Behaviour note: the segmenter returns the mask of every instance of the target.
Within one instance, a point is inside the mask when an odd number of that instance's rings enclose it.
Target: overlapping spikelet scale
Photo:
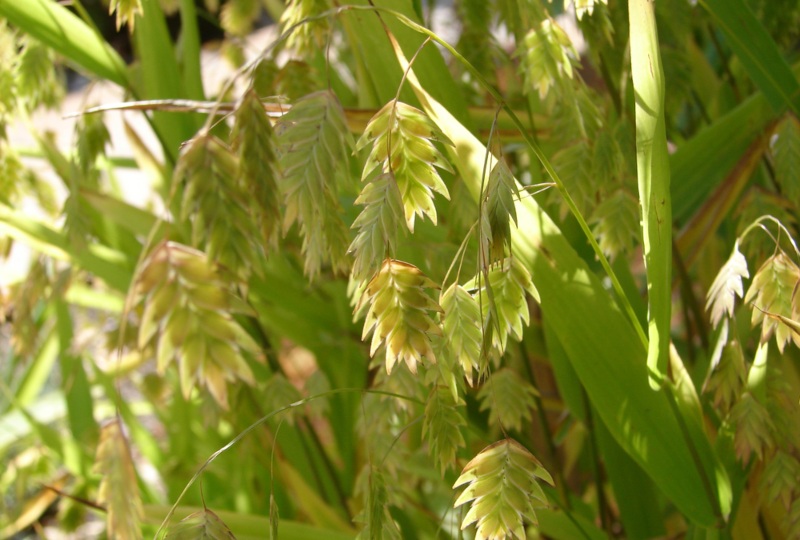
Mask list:
[[[178,362],[182,392],[187,400],[196,385],[206,386],[220,406],[227,408],[228,383],[238,379],[250,385],[254,384],[253,373],[244,357],[245,351],[257,358],[260,348],[230,314],[241,307],[241,301],[233,296],[215,266],[209,262],[204,253],[173,242],[163,242],[144,261],[136,283],[136,293],[145,302],[138,337],[140,348],[144,349],[152,344],[156,349],[157,367],[162,374],[173,362]]]
[[[381,345],[386,345],[386,369],[389,374],[399,360],[404,361],[412,373],[416,373],[418,364],[424,356],[431,361],[436,361],[429,335],[441,335],[441,330],[431,317],[430,312],[441,311],[439,305],[426,293],[426,289],[437,288],[436,284],[429,279],[416,267],[407,263],[386,258],[380,270],[367,285],[360,303],[370,302],[363,329],[362,340],[372,333],[370,353],[372,357]]]

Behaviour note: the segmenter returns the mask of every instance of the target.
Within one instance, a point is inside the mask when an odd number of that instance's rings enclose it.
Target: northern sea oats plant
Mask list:
[[[108,538],[477,538],[643,538],[800,539],[800,253],[798,249],[800,144],[799,5],[785,0],[547,0],[456,0],[449,14],[459,20],[459,35],[449,44],[433,25],[444,6],[412,0],[73,0],[0,1],[0,251],[6,261],[29,258],[21,272],[5,264],[0,271],[0,473],[0,537],[31,538],[59,529],[84,537],[101,527]],[[82,99],[68,145],[40,128],[41,110],[61,105],[68,69],[118,89],[123,103]],[[200,52],[216,47],[233,69],[209,87]],[[249,33],[267,15],[281,32],[259,51]],[[210,21],[225,33],[220,47],[203,46],[200,21]],[[125,196],[134,181],[153,185],[142,201]],[[132,56],[127,63],[111,44],[130,38]],[[127,138],[134,155],[120,156],[120,138]],[[112,128],[121,113],[125,129]]]

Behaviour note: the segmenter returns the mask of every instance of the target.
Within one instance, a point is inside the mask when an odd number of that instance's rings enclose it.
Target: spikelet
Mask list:
[[[493,60],[492,49],[497,47],[491,32],[492,18],[492,4],[483,0],[463,0],[456,4],[457,14],[461,22],[461,32],[456,48],[478,71],[492,79],[496,70]]]
[[[357,535],[357,540],[371,540],[375,539],[392,540],[401,540],[400,532],[389,511],[388,496],[385,479],[381,471],[375,468],[369,467],[367,475],[368,485],[363,489],[365,497],[365,506],[362,512],[356,517],[356,521],[364,523],[365,527]]]
[[[703,386],[703,392],[713,392],[713,400],[715,405],[724,411],[728,411],[743,389],[746,378],[746,371],[743,350],[737,339],[728,339],[729,327],[729,319],[724,319],[719,336],[711,357],[709,376]]]
[[[768,504],[778,500],[789,511],[793,497],[793,493],[799,488],[797,484],[800,479],[800,461],[790,453],[778,450],[765,468],[760,483],[760,492],[765,495]]]
[[[539,395],[538,391],[523,378],[507,368],[503,368],[494,372],[478,393],[478,397],[481,401],[480,411],[490,410],[489,425],[500,425],[504,429],[522,431],[523,423],[531,420],[531,410],[536,408],[536,404],[534,398]]]
[[[739,244],[738,239],[728,260],[722,267],[712,283],[707,295],[706,310],[710,311],[712,325],[715,329],[724,316],[732,317],[736,296],[741,298],[744,294],[742,278],[749,278],[749,274],[746,259],[739,250]]]
[[[538,28],[532,28],[526,35],[522,46],[518,54],[523,57],[520,66],[525,82],[526,90],[536,89],[543,100],[547,96],[550,88],[566,79],[573,79],[573,67],[577,65],[578,56],[569,38],[562,28],[551,19],[547,18],[542,20]]]
[[[518,341],[522,339],[524,325],[530,324],[530,315],[525,295],[526,291],[538,300],[538,294],[526,268],[513,257],[508,257],[500,264],[491,266],[488,272],[488,288],[482,275],[475,278],[464,286],[468,289],[477,289],[476,296],[480,306],[486,332],[491,334],[491,345],[501,355],[506,349],[509,335]]]
[[[765,451],[773,446],[774,442],[772,434],[774,430],[774,425],[766,408],[749,392],[745,392],[730,412],[730,422],[735,428],[734,447],[737,458],[747,465],[753,453],[757,455],[759,460],[763,459]]]
[[[416,373],[418,363],[424,355],[430,362],[436,362],[429,335],[441,335],[441,330],[429,315],[429,311],[441,311],[439,305],[425,293],[425,289],[437,288],[437,285],[428,278],[416,267],[407,263],[386,258],[380,270],[367,285],[360,303],[369,302],[370,306],[365,321],[362,336],[362,340],[373,332],[369,356],[373,356],[381,344],[386,344],[386,354],[385,359],[387,373],[391,373],[393,367],[398,360],[403,360],[412,373]]]
[[[119,419],[115,419],[101,428],[94,471],[102,476],[98,494],[98,503],[106,505],[107,515],[107,537],[122,540],[136,540],[142,538],[140,525],[143,514],[135,470],[129,447]]]
[[[783,353],[785,345],[792,337],[792,330],[790,326],[781,322],[780,317],[791,320],[793,316],[792,298],[800,281],[800,268],[782,251],[768,259],[756,273],[745,297],[745,303],[752,303],[757,308],[753,310],[751,321],[752,325],[762,324],[761,341],[766,342],[774,334],[780,352]],[[769,312],[770,316],[765,316],[765,312]]]
[[[278,176],[274,137],[274,133],[264,108],[255,91],[251,89],[241,99],[234,116],[234,125],[231,135],[232,149],[239,156],[241,180],[250,195],[251,211],[260,228],[264,245],[277,247],[280,218],[280,200],[277,182]]]
[[[371,144],[371,150],[362,172],[362,181],[368,180],[378,168],[378,175],[391,173],[400,191],[407,227],[413,234],[416,215],[428,215],[432,222],[436,225],[437,215],[433,200],[433,191],[449,199],[449,193],[436,168],[452,172],[451,166],[433,144],[433,140],[453,145],[423,111],[393,99],[372,117],[356,146],[357,152]]]
[[[16,110],[18,96],[14,71],[14,67],[18,58],[19,50],[18,35],[16,31],[11,29],[4,18],[0,23],[0,138],[6,139],[6,128],[8,119]]]
[[[278,540],[279,522],[279,508],[276,501],[275,502],[274,494],[270,492],[270,502],[269,521],[270,529],[269,540]]]
[[[596,5],[601,4],[607,4],[608,0],[573,0],[574,7],[576,15],[579,20],[583,18],[584,15],[588,15],[591,16]]]
[[[259,355],[259,347],[230,314],[237,299],[227,290],[228,286],[202,252],[171,242],[165,242],[160,245],[145,259],[136,284],[136,290],[139,297],[144,299],[144,308],[139,330],[139,347],[143,349],[151,343],[155,345],[158,371],[162,373],[174,362],[178,361],[181,386],[184,397],[188,399],[197,384],[207,387],[219,405],[227,409],[227,383],[237,379],[251,385],[255,382],[252,372],[244,357],[245,350],[253,355]]]
[[[786,538],[793,540],[800,538],[800,495],[796,495],[784,521],[785,526],[787,530],[787,534]]]
[[[261,245],[255,241],[259,235],[250,213],[250,196],[241,184],[238,159],[222,141],[206,132],[201,132],[183,146],[174,173],[174,181],[184,183],[179,220],[192,223],[192,243],[196,246],[205,246],[210,260],[219,261],[245,282],[260,258]]]
[[[427,440],[431,455],[437,459],[443,474],[451,467],[455,465],[457,449],[466,445],[461,432],[461,427],[467,424],[457,407],[465,405],[462,400],[455,401],[448,387],[440,386],[434,388],[429,396],[425,409],[423,424],[423,438]]]
[[[356,285],[374,274],[386,254],[394,251],[397,239],[397,235],[403,217],[402,200],[393,175],[384,173],[365,185],[355,203],[365,207],[353,223],[352,228],[359,229],[348,251],[355,256],[352,272],[352,281]]]
[[[52,285],[52,279],[48,274],[47,268],[44,257],[40,256],[32,261],[26,277],[12,288],[11,303],[15,314],[11,320],[11,333],[10,340],[14,353],[23,357],[33,354],[37,349],[41,327],[36,314],[43,298],[46,298]]]
[[[639,204],[636,198],[624,188],[619,188],[607,197],[594,209],[588,222],[593,225],[592,231],[603,253],[611,260],[621,253],[632,251],[639,227]]]
[[[112,14],[116,12],[116,28],[118,32],[123,24],[129,24],[131,32],[134,30],[135,17],[143,13],[141,4],[141,0],[111,0],[109,4],[109,14]]]
[[[18,38],[21,49],[18,56],[14,72],[15,76],[16,89],[21,102],[28,110],[32,110],[41,105],[48,107],[56,107],[63,99],[65,84],[59,77],[59,72],[55,67],[55,52],[51,49],[29,35],[23,35]]]
[[[329,31],[329,23],[327,19],[306,20],[309,18],[320,15],[330,7],[328,0],[290,0],[285,7],[280,20],[282,31],[285,32],[297,25],[287,39],[287,46],[301,55],[306,56],[313,54],[317,50],[323,48],[326,36]]]
[[[469,484],[455,502],[454,508],[471,501],[471,508],[462,521],[462,530],[477,521],[476,540],[500,539],[514,537],[521,539],[526,538],[523,518],[534,524],[538,524],[534,506],[547,506],[547,498],[538,483],[539,479],[553,486],[553,479],[536,458],[521,445],[512,439],[505,439],[487,447],[468,463],[455,483],[454,488]]]
[[[481,311],[477,300],[472,296],[461,286],[454,283],[440,297],[439,303],[444,311],[443,322],[443,329],[447,350],[457,359],[463,370],[468,384],[473,386],[473,372],[480,374],[483,368],[481,359],[482,341],[482,333],[480,325]]]
[[[167,531],[166,540],[235,540],[235,537],[225,523],[212,511],[206,508],[189,515],[173,526]]]
[[[276,128],[280,142],[280,161],[282,170],[281,187],[286,205],[284,228],[288,229],[294,223],[299,224],[303,238],[303,252],[305,256],[305,272],[312,280],[320,273],[323,263],[329,262],[335,272],[345,274],[350,268],[346,257],[347,243],[347,229],[341,217],[341,210],[338,200],[338,188],[347,182],[351,141],[342,107],[331,92],[325,91],[308,95],[296,102],[288,113],[281,118]]]
[[[519,199],[519,192],[513,175],[504,161],[500,160],[495,165],[490,173],[485,191],[484,200],[481,210],[481,230],[480,241],[482,252],[482,262],[487,265],[504,258],[506,245],[510,250],[511,234],[510,223],[512,219],[517,225],[517,219],[514,198]]]
[[[254,22],[260,13],[261,3],[259,0],[227,0],[223,5],[220,12],[220,23],[225,32],[240,37],[246,36],[252,29]]]

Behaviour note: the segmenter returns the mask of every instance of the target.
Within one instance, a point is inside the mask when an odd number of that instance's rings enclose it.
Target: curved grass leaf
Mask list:
[[[0,1],[0,15],[6,18],[16,27],[33,36],[79,66],[100,78],[109,80],[129,90],[130,82],[124,61],[108,43],[104,41],[100,34],[59,3],[48,0],[31,0],[24,2],[5,1]]]

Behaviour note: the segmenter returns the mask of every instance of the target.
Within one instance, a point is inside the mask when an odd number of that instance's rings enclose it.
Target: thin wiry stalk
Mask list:
[[[425,406],[422,401],[412,397],[386,391],[360,388],[338,388],[302,399],[273,411],[259,418],[238,434],[226,444],[211,454],[208,458],[198,469],[176,499],[154,535],[156,539],[162,538],[167,525],[188,491],[200,477],[205,470],[221,455],[233,447],[254,430],[268,421],[272,418],[292,409],[301,407],[314,400],[339,394],[350,393],[357,393],[362,394],[366,393],[387,396],[405,400]]]

